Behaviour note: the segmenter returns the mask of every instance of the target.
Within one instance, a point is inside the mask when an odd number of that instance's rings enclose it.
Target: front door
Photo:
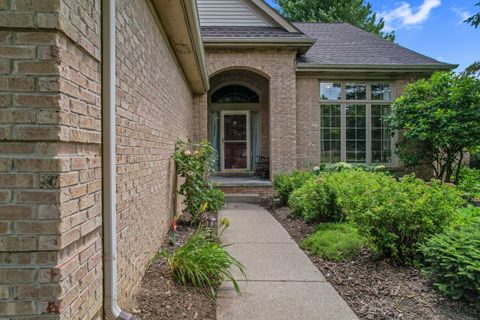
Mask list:
[[[222,111],[221,116],[221,170],[226,172],[231,171],[237,171],[241,172],[250,170],[250,161],[249,156],[250,152],[249,137],[249,111]]]

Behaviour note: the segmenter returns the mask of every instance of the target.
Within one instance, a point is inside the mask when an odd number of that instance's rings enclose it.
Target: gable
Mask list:
[[[201,26],[278,26],[276,25],[272,25],[269,21],[253,10],[253,8],[248,6],[245,1],[239,0],[197,0],[197,4]]]

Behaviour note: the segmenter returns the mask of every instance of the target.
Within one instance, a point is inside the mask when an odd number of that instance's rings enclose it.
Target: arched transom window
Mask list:
[[[219,89],[214,93],[212,94],[211,99],[211,103],[259,103],[259,97],[257,93],[250,89],[244,86],[240,85],[228,85]]]

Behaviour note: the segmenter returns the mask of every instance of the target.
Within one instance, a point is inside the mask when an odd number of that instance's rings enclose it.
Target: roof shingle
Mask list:
[[[294,23],[295,26],[308,36],[317,40],[315,44],[309,49],[299,62],[330,65],[429,65],[437,65],[441,68],[449,65],[413,51],[393,43],[346,23]]]
[[[201,29],[202,37],[207,38],[303,38],[308,39],[308,36],[302,33],[292,33],[287,31],[282,28],[276,27],[252,26],[202,26]]]

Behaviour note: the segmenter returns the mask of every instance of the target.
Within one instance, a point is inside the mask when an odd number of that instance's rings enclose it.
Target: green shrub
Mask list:
[[[387,172],[385,166],[381,165],[354,164],[350,164],[343,162],[336,163],[328,164],[323,164],[318,167],[314,167],[314,171],[317,173],[324,172],[340,172],[346,170],[353,170],[369,172]]]
[[[368,172],[360,170],[350,170],[346,169],[338,172],[324,172],[317,179],[311,180],[292,193],[289,199],[292,215],[300,217],[309,222],[340,222],[346,219],[355,222],[362,233],[370,237],[381,255],[389,258],[398,263],[411,263],[415,255],[418,245],[428,237],[440,231],[450,223],[456,209],[465,203],[457,189],[434,181],[430,185],[412,176],[406,176],[399,181],[382,172]]]
[[[374,199],[370,208],[351,213],[350,218],[357,223],[361,231],[370,235],[373,243],[382,255],[389,258],[398,263],[411,263],[417,251],[419,245],[430,236],[441,231],[452,221],[456,209],[465,203],[456,188],[443,185],[439,182],[435,181],[428,185],[413,176],[406,176],[398,182],[389,184],[385,189],[381,189],[371,194]]]
[[[168,264],[171,272],[174,279],[182,285],[190,285],[201,288],[208,289],[212,295],[215,295],[215,289],[224,279],[231,281],[238,294],[240,294],[240,289],[230,270],[231,266],[237,267],[244,275],[244,268],[242,264],[234,258],[217,242],[212,240],[212,235],[210,230],[206,229],[200,229],[181,247],[177,249],[171,254],[164,252],[161,253],[167,257]]]
[[[469,205],[469,206],[462,208],[458,209],[455,214],[453,221],[452,219],[451,227],[463,226],[466,225],[474,223],[480,222],[480,207],[476,207]]]
[[[460,171],[458,184],[457,185],[459,189],[463,192],[466,198],[470,200],[473,199],[480,199],[480,169],[473,169],[466,167],[462,167]]]
[[[224,194],[221,190],[214,188],[208,188],[205,192],[205,200],[208,204],[207,209],[208,212],[218,212],[222,207],[224,203]]]
[[[382,173],[371,173],[354,170],[342,170],[338,172],[326,172],[321,174],[317,179],[311,180],[306,183],[300,188],[294,191],[289,198],[289,206],[291,207],[292,215],[301,217],[308,222],[338,222],[342,221],[351,213],[370,208],[372,204],[377,198],[373,196],[379,193],[375,191],[381,189],[382,184],[395,180]]]
[[[294,190],[299,188],[305,184],[305,182],[313,178],[314,176],[313,172],[303,171],[294,171],[290,173],[283,173],[275,175],[274,184],[275,191],[277,192],[280,197],[282,202],[286,203],[290,195]]]
[[[336,196],[333,189],[329,188],[331,184],[324,182],[332,176],[330,175],[322,175],[321,177],[307,181],[302,187],[293,191],[289,198],[288,203],[291,209],[291,215],[299,217],[308,222],[338,222],[343,220],[342,210],[336,205]]]
[[[324,259],[338,262],[348,260],[358,255],[363,247],[366,245],[367,239],[359,234],[358,230],[353,224],[345,223],[323,223],[318,225],[316,231],[305,240],[301,245],[314,254]]]
[[[480,215],[477,211],[476,218],[470,219],[470,223],[463,223],[447,229],[443,232],[436,235],[429,239],[419,250],[423,253],[424,265],[424,271],[435,281],[435,285],[441,292],[454,299],[464,299],[474,304],[480,310],[480,221],[478,218]]]
[[[348,217],[369,210],[373,207],[377,206],[379,202],[384,201],[384,197],[388,197],[388,191],[397,181],[385,173],[379,172],[378,173],[359,171],[344,171],[339,173],[334,174],[327,182],[335,189],[336,201],[337,206],[342,210],[344,216]]]

